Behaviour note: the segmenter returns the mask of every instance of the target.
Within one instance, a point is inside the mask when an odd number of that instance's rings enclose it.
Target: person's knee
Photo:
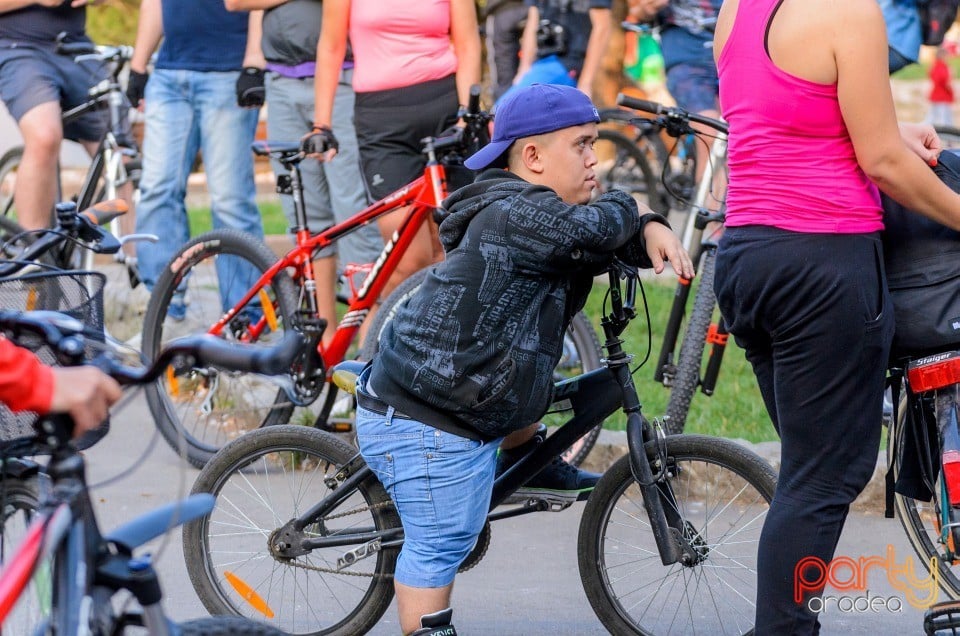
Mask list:
[[[59,155],[60,145],[63,139],[63,133],[59,108],[48,104],[43,104],[27,112],[18,123],[24,142],[25,151],[39,157],[55,158]]]

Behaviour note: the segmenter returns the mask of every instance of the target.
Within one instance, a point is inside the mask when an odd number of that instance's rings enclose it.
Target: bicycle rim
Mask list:
[[[330,434],[302,426],[283,425],[259,430],[225,447],[200,474],[193,491],[214,493],[218,503],[209,518],[187,525],[184,530],[184,550],[191,579],[207,609],[214,613],[230,613],[256,619],[293,634],[358,634],[369,630],[387,610],[393,594],[392,575],[398,550],[371,550],[369,555],[337,571],[337,560],[363,544],[359,543],[309,551],[291,561],[271,554],[270,547],[275,531],[289,520],[305,512],[331,491],[332,477],[356,451]],[[375,479],[371,477],[338,506],[304,530],[306,537],[317,538],[359,531],[399,527],[399,520],[387,494]]]
[[[653,537],[640,490],[631,474],[628,457],[621,458],[603,477],[589,499],[580,528],[580,570],[589,600],[605,626],[614,633],[663,634],[711,633],[742,634],[751,631],[755,617],[757,551],[761,530],[775,486],[775,474],[759,457],[731,441],[700,436],[666,437],[667,453],[674,468],[669,483],[685,528],[684,533],[699,555],[698,562],[690,566],[679,564],[663,566]]]

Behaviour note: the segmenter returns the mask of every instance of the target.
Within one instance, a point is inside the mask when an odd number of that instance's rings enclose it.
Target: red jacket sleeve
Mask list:
[[[0,337],[0,401],[13,411],[32,411],[43,414],[49,411],[53,395],[54,381],[53,371],[49,366],[45,365],[31,352],[15,345],[5,338]]]

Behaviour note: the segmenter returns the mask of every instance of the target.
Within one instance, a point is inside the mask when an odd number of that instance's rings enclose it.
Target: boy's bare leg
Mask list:
[[[409,634],[420,628],[420,618],[425,615],[440,611],[449,608],[453,584],[439,588],[417,588],[408,586],[395,582],[395,589],[398,605],[398,610],[402,634]]]

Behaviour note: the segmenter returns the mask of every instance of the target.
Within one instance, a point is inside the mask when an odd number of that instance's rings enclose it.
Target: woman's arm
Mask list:
[[[351,0],[324,0],[323,5],[323,13],[321,31],[317,47],[315,88],[314,126],[323,126],[332,127],[332,113],[337,86],[346,53]]]
[[[537,49],[537,35],[539,20],[539,11],[536,5],[529,7],[527,19],[521,38],[521,42],[520,61],[514,83],[528,71],[536,59]]]
[[[451,39],[457,62],[456,82],[459,104],[464,105],[468,104],[470,87],[475,84],[479,84],[481,79],[481,45],[476,14],[475,3],[471,0],[451,0],[450,9]]]
[[[879,62],[887,58],[887,41],[882,13],[874,0],[849,0],[843,3],[830,3],[835,10],[824,31],[836,61],[839,105],[860,165],[884,193],[905,206],[954,229],[960,230],[960,197],[938,179],[916,152],[910,149],[901,136],[896,116],[886,65]]]
[[[592,97],[592,88],[596,73],[599,68],[610,37],[612,14],[611,9],[601,8],[592,8],[588,11],[591,22],[591,31],[587,46],[584,62],[578,81],[578,89]]]

